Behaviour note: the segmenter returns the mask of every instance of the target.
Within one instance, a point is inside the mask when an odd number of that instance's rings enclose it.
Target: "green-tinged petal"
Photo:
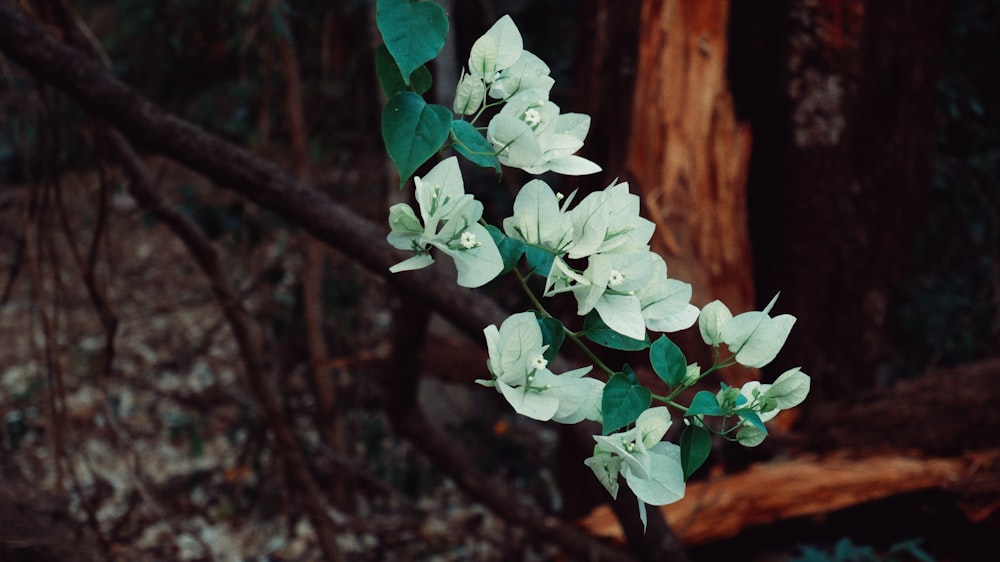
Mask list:
[[[453,106],[455,113],[462,115],[471,115],[476,113],[482,106],[485,96],[486,89],[482,79],[478,77],[466,74],[459,83],[456,90]]]
[[[728,307],[720,301],[716,300],[709,303],[702,308],[698,321],[700,333],[704,342],[709,345],[716,346],[723,342],[723,329],[733,317]]]
[[[496,278],[503,270],[504,266],[503,259],[495,243],[487,230],[481,224],[473,223],[459,235],[464,240],[472,240],[475,246],[470,248],[461,247],[462,242],[448,246],[439,246],[443,252],[453,258],[458,272],[457,282],[461,287],[474,288],[482,286]]]
[[[634,296],[604,294],[597,302],[594,308],[608,327],[626,337],[638,340],[642,340],[646,338],[645,324],[641,312],[641,308],[638,298]]]
[[[464,182],[459,166],[457,157],[453,156],[438,163],[424,176],[415,178],[415,196],[426,226],[435,221],[447,218],[458,208],[465,205],[471,196],[465,197]]]
[[[680,457],[680,449],[675,443],[661,442],[647,451],[650,457],[650,472],[646,477],[635,473],[627,463],[623,465],[622,471],[627,483],[640,501],[653,505],[664,505],[675,502],[683,498],[685,493],[685,485]]]
[[[767,437],[767,433],[752,425],[743,425],[737,433],[737,441],[742,445],[748,447],[755,447],[761,444]]]
[[[433,258],[427,254],[418,254],[394,265],[390,268],[390,272],[395,273],[414,270],[421,269],[430,265],[434,262]]]
[[[537,89],[548,93],[555,82],[549,75],[550,69],[543,61],[531,52],[524,50],[514,64],[502,71],[497,79],[493,81],[489,93],[491,97],[498,99],[506,99],[521,91],[532,89]]]
[[[543,344],[541,331],[538,325],[533,312],[528,311],[512,315],[503,322],[499,330],[500,352],[499,359],[500,369],[505,373],[515,368],[523,369],[523,366],[531,360],[533,355],[542,353]],[[520,381],[506,380],[507,384],[516,385],[524,385],[524,378],[527,374],[525,370],[518,374]]]
[[[389,213],[389,222],[391,230],[387,237],[388,244],[402,250],[413,250],[415,245],[426,248],[426,243],[421,243],[420,239],[424,234],[424,228],[411,207],[403,202],[392,206]]]
[[[670,333],[686,329],[690,327],[698,320],[699,312],[698,308],[690,304],[692,289],[690,284],[672,279],[658,279],[654,277],[653,281],[645,288],[638,293],[642,309],[642,314],[648,329],[654,331]]]
[[[498,152],[498,157],[503,164],[513,167],[522,168],[532,166],[539,162],[542,156],[542,150],[531,128],[518,118],[500,113],[492,118],[487,129],[487,137]]]
[[[549,421],[558,409],[558,401],[556,397],[535,392],[521,388],[513,388],[502,381],[498,380],[496,386],[511,405],[516,412],[529,418],[541,421]]]
[[[593,436],[597,443],[600,450],[617,455],[622,459],[623,470],[627,469],[642,478],[648,477],[651,469],[650,465],[651,459],[642,441],[636,439],[636,429],[605,436]]]
[[[583,463],[592,470],[599,481],[609,493],[616,500],[619,487],[618,477],[621,469],[622,462],[620,458],[606,453],[595,450],[595,455],[586,459]]]
[[[509,236],[523,241],[529,244],[540,245],[557,251],[572,233],[568,217],[563,214],[559,206],[559,200],[548,184],[540,180],[532,180],[523,186],[515,199],[512,216],[503,221],[504,232]]]
[[[648,409],[639,416],[636,421],[636,426],[638,435],[647,449],[651,448],[660,442],[672,424],[671,416],[666,406],[659,406]]]
[[[537,373],[532,385],[541,389],[542,393],[556,397],[559,402],[559,407],[556,413],[552,416],[552,420],[561,423],[572,424],[587,419],[592,419],[599,417],[604,385],[601,381],[588,377],[583,376],[593,368],[589,366],[558,375],[554,375],[545,371]]]
[[[567,155],[547,161],[539,172],[532,172],[528,169],[529,173],[542,173],[545,171],[551,171],[562,175],[577,176],[588,175],[600,172],[602,168],[594,162],[578,156],[572,155]]]
[[[792,316],[787,314],[772,318],[763,313],[745,313],[735,317],[728,323],[723,331],[723,337],[732,352],[736,352],[736,361],[745,366],[758,368],[766,365],[774,359],[786,340],[796,319]],[[744,336],[749,328],[749,334]]]
[[[810,389],[811,378],[797,367],[784,372],[764,393],[765,398],[773,401],[777,409],[787,409],[799,405],[807,396]]]
[[[470,51],[469,68],[473,75],[484,78],[488,82],[492,82],[497,71],[512,66],[522,54],[523,48],[523,42],[520,32],[509,15],[504,15],[482,36],[474,43]]]

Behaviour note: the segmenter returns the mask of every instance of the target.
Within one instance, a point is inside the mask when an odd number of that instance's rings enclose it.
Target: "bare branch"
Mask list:
[[[0,50],[35,76],[58,89],[85,108],[125,133],[128,138],[140,146],[157,151],[204,175],[208,178],[290,221],[358,262],[445,317],[466,333],[477,337],[484,325],[501,322],[507,316],[496,303],[476,293],[456,286],[453,279],[435,267],[399,275],[388,275],[388,268],[405,257],[385,243],[385,228],[370,222],[316,190],[298,181],[273,164],[161,109],[77,51],[45,33],[6,4],[0,4]]]

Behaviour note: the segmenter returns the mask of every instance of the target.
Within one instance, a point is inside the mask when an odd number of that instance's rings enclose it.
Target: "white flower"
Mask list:
[[[568,214],[560,207],[558,198],[547,183],[540,180],[532,180],[523,186],[516,197],[513,209],[514,215],[503,220],[503,229],[506,235],[529,244],[546,248],[560,254],[570,242],[572,234],[572,227]]]
[[[539,87],[520,91],[507,99],[505,105],[491,120],[487,128],[487,138],[498,152],[498,158],[502,164],[522,169],[532,174],[539,174],[549,171],[567,175],[585,175],[598,172],[602,169],[593,162],[574,155],[582,146],[590,126],[590,116],[573,113],[561,114],[558,106],[548,100],[548,91]]]
[[[502,258],[489,232],[478,223],[483,211],[483,205],[464,191],[464,185],[456,158],[452,157],[439,163],[424,177],[415,177],[417,201],[421,216],[420,220],[409,205],[401,203],[390,207],[389,220],[391,231],[387,237],[388,242],[398,249],[416,251],[417,255],[391,267],[389,271],[398,272],[422,268],[434,263],[429,251],[432,245],[454,259],[458,273],[457,284],[467,287],[479,287],[495,278],[503,269]]]
[[[691,327],[698,318],[699,310],[690,303],[692,291],[690,284],[667,278],[667,265],[659,255],[653,254],[654,261],[652,279],[644,288],[636,293],[641,305],[641,313],[647,328],[652,331],[665,332],[675,332]]]
[[[726,306],[717,300],[703,307],[699,321],[699,327],[703,340],[710,345],[717,346],[721,343],[725,343],[741,365],[758,368],[766,365],[772,361],[784,344],[796,319],[794,316],[785,314],[773,318],[768,314],[777,300],[777,294],[762,311],[753,311],[740,314],[734,317]]]
[[[584,461],[613,497],[617,497],[619,472],[639,500],[640,513],[644,516],[646,503],[653,505],[665,505],[681,499],[686,491],[680,459],[680,448],[675,444],[661,441],[672,422],[666,407],[649,408],[639,416],[633,429],[606,436],[593,436],[597,443],[593,456]]]
[[[588,267],[583,273],[575,272],[560,257],[555,259],[547,281],[544,295],[549,296],[564,292],[572,292],[578,303],[578,314],[585,315],[595,309],[606,325],[618,333],[634,339],[644,339],[646,328],[642,313],[642,304],[636,293],[649,284],[655,270],[655,254],[648,251],[626,254],[597,254],[590,256]]]
[[[639,216],[640,206],[639,197],[630,193],[628,183],[613,183],[603,190],[591,193],[569,212],[573,228],[573,243],[568,249],[570,259],[583,258],[593,254],[610,252],[627,253],[648,249],[648,243],[655,229],[655,224]]]
[[[506,99],[521,91],[532,89],[549,92],[554,84],[554,80],[549,75],[550,69],[540,58],[525,49],[514,64],[498,73],[489,90],[489,96],[498,99]]]
[[[773,384],[762,384],[758,381],[749,381],[740,388],[737,400],[733,406],[749,410],[757,414],[761,423],[766,423],[771,420],[782,410],[798,406],[806,397],[810,388],[810,377],[797,367],[784,372]],[[767,433],[756,425],[744,420],[737,435],[738,442],[749,447],[758,446],[765,438]],[[716,395],[718,401],[723,404],[725,389]]]
[[[475,234],[470,231],[466,231],[462,233],[460,239],[460,243],[463,247],[467,249],[471,249],[477,247],[481,243],[477,242]]]
[[[517,413],[542,421],[552,420],[561,423],[576,423],[585,419],[600,420],[600,405],[603,394],[604,383],[596,379],[585,377],[592,367],[584,367],[557,376],[548,370],[544,354],[547,347],[543,345],[541,330],[533,313],[525,312],[510,316],[498,329],[494,324],[484,329],[487,342],[489,357],[487,364],[493,378],[489,380],[476,380],[479,384],[495,387],[510,403]]]
[[[499,72],[508,67],[512,66],[520,57],[523,51],[523,41],[519,31],[509,15],[504,15],[482,36],[475,41],[471,49],[468,64],[469,69],[472,75],[483,80],[488,83],[493,82]]]

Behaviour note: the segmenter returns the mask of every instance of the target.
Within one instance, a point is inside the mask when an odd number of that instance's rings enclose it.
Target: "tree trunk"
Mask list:
[[[813,399],[839,398],[877,384],[880,371],[886,374],[891,356],[886,330],[887,316],[929,184],[932,146],[935,63],[940,17],[940,2],[907,1],[891,4],[860,0],[789,0],[782,11],[773,6],[762,11],[757,3],[735,3],[734,11],[742,29],[733,62],[736,91],[744,95],[755,133],[766,149],[755,152],[749,180],[759,300],[781,291],[778,311],[795,314],[800,319],[776,367],[802,365],[813,377]]]
[[[640,24],[637,72],[627,164],[633,186],[641,195],[649,217],[658,225],[652,247],[666,259],[670,276],[693,284],[695,304],[702,305],[716,298],[724,301],[735,313],[754,309],[754,289],[747,224],[745,184],[752,138],[749,126],[736,119],[726,77],[729,1],[723,0],[691,2],[651,0],[643,3]],[[685,350],[702,345],[696,336],[680,344]],[[733,373],[732,383],[746,377],[747,373]]]

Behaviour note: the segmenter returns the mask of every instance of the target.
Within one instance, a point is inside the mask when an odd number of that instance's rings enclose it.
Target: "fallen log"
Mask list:
[[[687,547],[736,536],[746,528],[798,517],[824,514],[900,494],[936,488],[953,490],[960,488],[976,474],[994,474],[1000,466],[1000,449],[953,458],[924,458],[903,454],[882,454],[861,458],[853,458],[845,454],[836,454],[820,458],[815,456],[758,464],[743,472],[689,484],[684,500],[661,508],[670,526]],[[603,504],[578,523],[589,533],[622,541],[622,533],[610,508]]]

